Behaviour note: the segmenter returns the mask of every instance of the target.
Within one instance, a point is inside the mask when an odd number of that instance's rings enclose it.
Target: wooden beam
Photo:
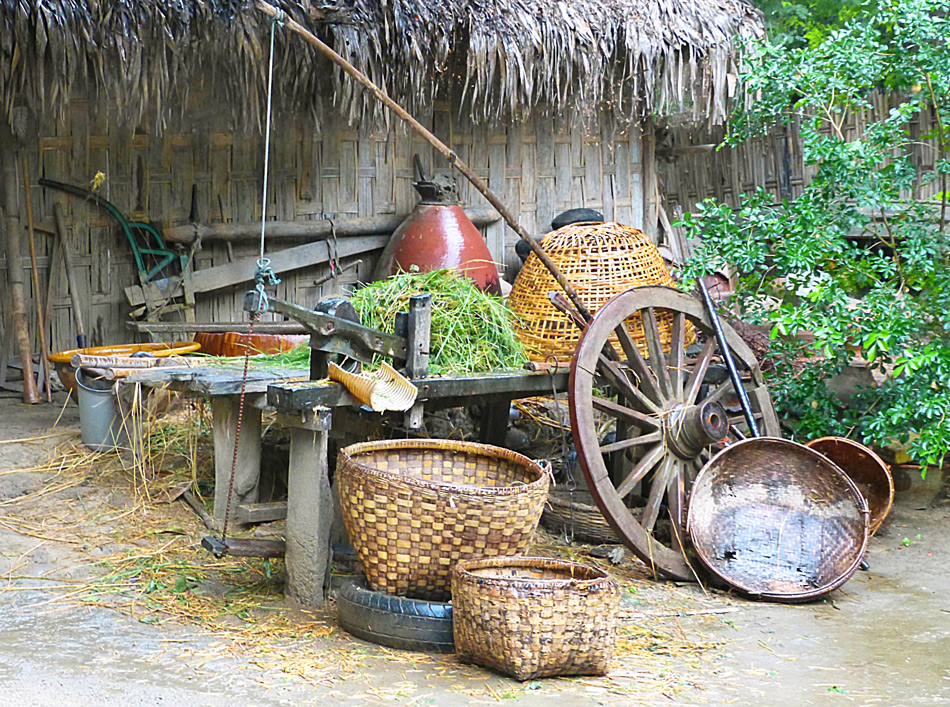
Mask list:
[[[189,332],[198,333],[218,333],[237,332],[246,333],[248,325],[247,321],[237,322],[130,322],[126,325],[139,332],[156,334]],[[307,330],[300,324],[293,322],[257,322],[254,327],[255,334],[306,334]]]
[[[265,239],[326,239],[334,234],[340,237],[381,234],[391,234],[407,217],[407,215],[390,215],[334,220],[327,219],[307,221],[267,221],[265,228]],[[260,239],[262,225],[258,222],[205,223],[192,223],[163,229],[162,234],[166,242],[190,243],[199,238],[203,241],[231,241]],[[466,214],[476,227],[481,228],[500,221],[501,217],[493,207],[465,208]]]
[[[249,258],[236,262],[195,271],[191,273],[188,289],[191,294],[209,292],[254,281],[256,258]],[[335,255],[327,241],[317,241],[269,254],[271,270],[277,274],[327,262]],[[181,278],[170,278],[150,283],[144,286],[132,286],[125,289],[128,301],[133,308],[144,305],[148,302],[164,301],[185,294],[183,282]],[[340,241],[335,254],[337,258],[344,258],[383,248],[388,240],[388,236],[350,237]]]

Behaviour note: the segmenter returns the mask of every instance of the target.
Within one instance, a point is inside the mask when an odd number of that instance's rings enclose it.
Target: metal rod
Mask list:
[[[752,437],[759,437],[760,433],[752,411],[750,402],[746,391],[742,383],[728,343],[723,332],[720,321],[710,294],[706,285],[702,278],[698,278],[698,283],[700,291],[718,341],[723,358],[733,385],[737,393],[743,413]]]
[[[35,242],[34,223],[30,179],[27,161],[25,154],[21,158],[24,182],[26,211],[28,230],[28,241],[37,319],[37,329],[40,348],[40,364],[43,375],[45,396],[48,402],[52,402],[49,362],[47,358],[49,351],[47,347],[45,310],[41,294]],[[52,271],[47,274],[52,278]]]
[[[321,40],[291,18],[284,15],[284,21],[287,27],[304,38],[309,43],[318,49],[365,88],[378,100],[391,110],[448,160],[450,164],[461,172],[498,212],[509,226],[527,243],[571,300],[578,311],[586,320],[591,319],[592,315],[571,284],[538,243],[519,223],[498,198],[458,155],[443,143],[367,77]],[[278,9],[263,0],[257,0],[258,7],[272,18],[276,16]]]

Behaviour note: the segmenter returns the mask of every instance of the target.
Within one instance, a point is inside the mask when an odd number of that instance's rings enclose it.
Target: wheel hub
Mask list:
[[[721,442],[728,436],[728,416],[722,405],[717,402],[706,401],[698,405],[682,406],[674,407],[667,419],[664,429],[665,442],[671,451],[682,459],[692,459],[698,456],[701,450],[707,446]]]

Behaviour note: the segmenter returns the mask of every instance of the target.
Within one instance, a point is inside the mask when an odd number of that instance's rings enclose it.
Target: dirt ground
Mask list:
[[[608,704],[922,705],[950,703],[950,511],[945,491],[932,506],[913,496],[899,497],[887,530],[871,541],[868,571],[862,571],[824,601],[801,606],[755,603],[695,586],[652,582],[634,559],[615,569],[624,584],[621,638],[614,669],[607,678],[555,679],[520,683],[444,657],[390,651],[349,637],[335,626],[332,606],[316,615],[287,604],[279,597],[279,569],[249,564],[240,571],[260,574],[265,599],[246,611],[215,615],[233,593],[210,573],[231,571],[193,550],[203,529],[182,504],[142,503],[88,473],[66,484],[63,474],[19,472],[46,459],[55,447],[75,441],[78,418],[75,406],[22,406],[14,396],[0,394],[0,679],[3,705],[218,705],[351,704],[458,705],[500,703],[585,705]],[[178,558],[206,564],[205,578],[162,593],[162,584],[122,583],[110,567],[131,567],[143,557],[161,557],[166,548],[175,548]],[[562,549],[557,553],[586,559],[580,550]]]

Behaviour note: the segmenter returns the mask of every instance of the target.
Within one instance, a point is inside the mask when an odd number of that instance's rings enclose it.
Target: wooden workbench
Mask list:
[[[287,594],[306,606],[317,607],[324,602],[329,568],[332,509],[327,451],[333,409],[348,409],[363,417],[377,418],[379,414],[365,411],[340,383],[306,380],[308,371],[294,370],[250,371],[246,387],[244,418],[239,443],[231,507],[232,517],[238,505],[256,503],[260,470],[261,430],[261,410],[272,409],[278,411],[282,423],[292,427],[288,483],[286,542]],[[507,428],[509,402],[519,398],[548,395],[567,390],[567,373],[507,371],[494,373],[429,377],[412,380],[419,390],[418,399],[427,410],[478,405],[485,408],[481,434],[482,441],[501,445]],[[211,400],[215,459],[215,516],[222,520],[226,511],[242,374],[240,369],[204,366],[190,369],[152,368],[129,376],[127,381],[151,387],[172,389]]]

